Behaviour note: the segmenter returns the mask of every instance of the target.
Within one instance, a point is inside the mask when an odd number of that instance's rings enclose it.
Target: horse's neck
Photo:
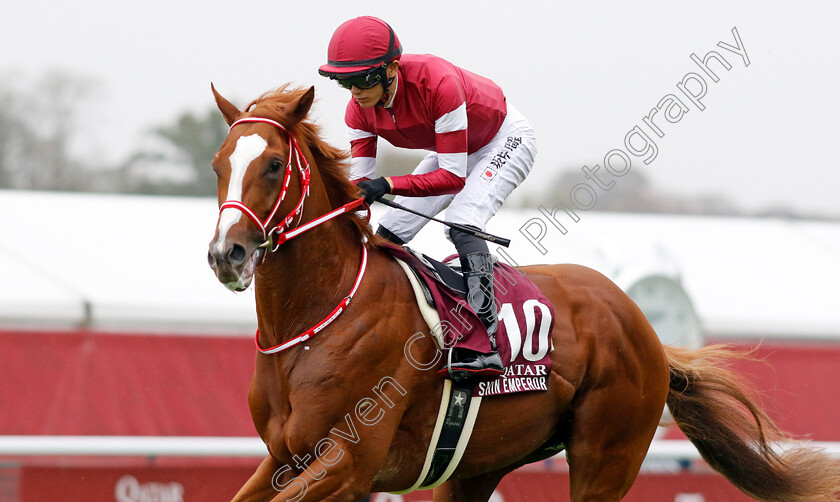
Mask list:
[[[255,287],[261,345],[270,346],[282,343],[312,327],[324,319],[351,290],[358,274],[361,257],[361,236],[341,219],[331,221],[308,232],[283,245],[275,252],[268,255],[265,261],[258,269]]]

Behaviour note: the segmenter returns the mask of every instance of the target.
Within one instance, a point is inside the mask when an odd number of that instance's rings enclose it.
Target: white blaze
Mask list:
[[[267,141],[257,134],[240,137],[237,141],[235,150],[230,157],[231,172],[227,195],[225,200],[242,202],[242,189],[244,177],[248,167],[253,161],[261,156],[267,147]],[[240,220],[242,213],[238,209],[230,208],[225,208],[220,215],[219,224],[219,238],[216,245],[221,253],[223,249],[227,231]]]

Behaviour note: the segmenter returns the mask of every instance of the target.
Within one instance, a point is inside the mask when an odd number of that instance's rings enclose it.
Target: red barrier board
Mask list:
[[[255,434],[247,403],[247,395],[254,369],[254,345],[252,337],[163,336],[139,333],[109,334],[81,330],[61,333],[0,331],[0,367],[3,371],[0,381],[0,401],[4,407],[0,417],[0,435],[136,435],[189,436],[251,436]],[[786,432],[820,441],[836,441],[840,436],[840,404],[834,382],[840,381],[840,343],[765,342],[752,354],[764,363],[736,363],[733,368],[755,384],[769,413]],[[681,437],[671,434],[668,439]]]
[[[103,467],[22,467],[19,489],[19,502],[32,502],[50,500],[70,502],[146,502],[229,501],[254,472],[254,467],[125,467],[121,468]]]

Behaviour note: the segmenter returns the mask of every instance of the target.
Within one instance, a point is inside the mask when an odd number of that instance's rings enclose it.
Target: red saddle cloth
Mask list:
[[[474,386],[473,395],[484,397],[522,392],[547,390],[547,381],[551,366],[550,352],[553,348],[550,336],[554,322],[554,308],[537,287],[518,270],[504,263],[496,262],[494,269],[494,292],[498,311],[497,346],[506,368],[505,373],[495,378],[479,382]],[[432,297],[441,321],[441,328],[446,348],[454,346],[483,353],[490,352],[491,348],[485,327],[477,315],[468,305],[463,295],[463,285],[456,290],[447,285],[439,271],[440,263],[401,247],[386,245],[386,249],[394,256],[405,262],[416,271]],[[445,274],[448,282],[454,282],[453,275]]]

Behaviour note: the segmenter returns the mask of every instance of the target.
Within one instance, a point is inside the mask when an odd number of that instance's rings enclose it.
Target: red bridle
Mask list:
[[[220,207],[220,212],[228,207],[242,212],[261,229],[265,241],[260,246],[272,252],[277,250],[282,243],[355,208],[364,202],[363,198],[357,199],[304,224],[300,225],[305,199],[309,195],[310,181],[310,166],[297,141],[280,123],[270,119],[259,117],[247,117],[236,121],[231,125],[231,129],[241,123],[254,122],[271,124],[285,132],[289,137],[289,156],[287,162],[283,186],[273,209],[264,221],[259,218],[256,213],[240,201],[226,200]],[[286,342],[264,349],[259,344],[259,330],[255,333],[256,348],[263,354],[270,354],[282,351],[304,342],[324,329],[340,315],[349,304],[359,287],[365,271],[367,262],[367,248],[362,243],[362,259],[357,277],[351,290],[329,314],[317,324]],[[268,227],[286,196],[292,176],[292,160],[293,156],[300,174],[301,188],[301,198],[294,208],[279,223],[269,230]],[[294,229],[286,230],[297,216],[298,224]],[[276,232],[276,238],[272,237]]]
[[[272,210],[263,222],[256,213],[240,201],[232,200],[226,200],[220,207],[220,212],[227,208],[237,209],[247,216],[262,232],[264,241],[259,247],[263,247],[275,252],[281,244],[290,239],[348,211],[362,204],[365,199],[358,199],[344,205],[304,225],[300,225],[305,201],[309,194],[310,184],[310,165],[294,136],[290,134],[284,126],[273,120],[261,117],[247,117],[235,121],[230,128],[242,123],[266,123],[277,127],[289,136],[289,151],[282,189]],[[294,208],[279,223],[269,230],[268,226],[275,216],[288,191],[293,171],[292,162],[293,156],[299,172],[301,195],[300,199]],[[297,216],[298,224],[293,230],[287,230],[294,220]]]

